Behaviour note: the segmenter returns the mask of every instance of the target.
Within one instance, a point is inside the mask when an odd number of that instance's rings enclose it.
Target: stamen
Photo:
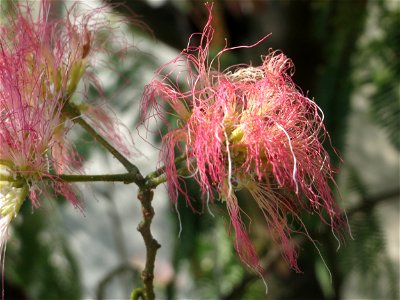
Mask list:
[[[293,149],[290,137],[289,135],[283,127],[277,123],[275,124],[279,127],[278,128],[282,130],[286,136],[288,140],[289,145],[293,158],[293,170],[292,177],[296,187],[295,192],[297,195],[299,190],[297,181],[296,177],[297,171],[297,160],[295,155]]]

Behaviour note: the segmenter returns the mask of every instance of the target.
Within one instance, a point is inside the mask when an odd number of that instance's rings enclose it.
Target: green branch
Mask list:
[[[63,181],[72,183],[77,182],[122,182],[126,184],[136,183],[137,179],[137,174],[131,173],[124,173],[120,174],[84,175],[73,175],[61,174],[59,175],[55,174],[51,174],[44,176],[40,177],[40,180],[55,181]],[[0,176],[0,181],[4,182],[19,183],[28,181],[32,181],[32,178],[26,180],[21,177],[15,178],[8,176]]]
[[[151,179],[156,178],[164,174],[165,172],[165,166],[162,166],[162,167],[150,173],[146,176],[146,179],[150,180]],[[186,155],[182,155],[178,157],[174,160],[175,167],[176,166],[177,166],[181,163],[185,161],[187,158],[187,156]]]
[[[166,174],[161,174],[160,176],[151,178],[145,178],[145,186],[148,188],[153,189],[157,187],[159,185],[167,181],[167,179]]]
[[[137,177],[134,182],[139,185],[139,186],[143,184],[143,177],[140,172],[138,168],[133,164],[122,154],[115,148],[106,140],[99,134],[97,132],[93,127],[84,120],[81,116],[80,110],[73,104],[67,102],[63,108],[63,113],[69,117],[73,122],[80,125],[84,129],[98,142],[105,148],[126,168],[128,172],[136,175]]]
[[[116,174],[94,175],[66,175],[64,174],[56,176],[55,178],[63,181],[70,182],[122,182],[126,184],[128,184],[136,182],[137,178],[137,174],[131,173],[125,173],[121,174]]]
[[[152,181],[145,180],[136,166],[131,163],[116,149],[82,118],[79,109],[71,103],[67,103],[64,108],[64,113],[74,122],[78,124],[84,129],[97,141],[102,145],[127,169],[128,173],[124,174],[100,175],[60,175],[59,179],[71,182],[98,181],[121,181],[125,183],[136,183],[139,188],[138,198],[141,203],[143,218],[138,227],[138,231],[142,234],[146,249],[146,262],[144,270],[142,272],[141,277],[143,284],[143,289],[135,289],[131,296],[134,299],[141,297],[147,300],[151,300],[155,299],[154,286],[154,269],[157,250],[162,246],[153,238],[151,231],[151,225],[154,214],[154,210],[151,203],[153,198],[153,189],[159,184],[166,181],[165,168],[162,168],[150,174],[145,179],[151,178]],[[185,159],[181,158],[176,163],[178,164]]]
[[[104,295],[107,287],[118,275],[121,275],[126,273],[131,274],[136,278],[139,274],[137,268],[130,263],[128,262],[124,262],[117,266],[104,276],[99,282],[96,291],[96,299],[98,300],[102,300],[106,299]],[[135,298],[138,299],[140,298]]]
[[[137,288],[133,290],[130,297],[130,300],[134,300],[145,299],[144,297],[144,293],[143,288]]]
[[[158,185],[167,181],[167,176],[165,172],[165,166],[163,166],[155,171],[148,174],[145,178],[145,186],[148,188],[152,189],[158,186]],[[177,167],[176,174],[181,176],[183,175],[187,175],[188,172],[186,164],[184,165],[180,168],[178,168],[181,163],[185,161],[186,161],[187,157],[182,155],[182,156],[177,157],[174,162],[176,169]]]

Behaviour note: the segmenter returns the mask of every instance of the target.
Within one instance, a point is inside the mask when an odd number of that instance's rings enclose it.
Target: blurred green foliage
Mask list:
[[[32,209],[27,201],[23,206],[17,220],[13,225],[11,238],[8,242],[6,255],[5,274],[6,283],[11,281],[14,286],[25,291],[27,299],[81,299],[81,284],[79,270],[74,257],[70,250],[63,233],[59,228],[62,228],[57,210],[61,209],[62,203],[55,201],[51,203],[45,200],[40,210],[36,210],[32,214]],[[11,295],[6,287],[5,292],[6,299],[20,299],[21,296]]]
[[[369,98],[370,104],[370,113],[373,120],[385,129],[392,144],[400,151],[400,137],[399,133],[400,123],[400,32],[400,9],[390,9],[385,6],[384,2],[376,2],[376,17],[381,23],[381,28],[379,28],[378,36],[369,41],[362,48],[359,55],[356,58],[356,66],[362,67],[365,71],[358,80],[358,85],[372,85],[373,91]]]

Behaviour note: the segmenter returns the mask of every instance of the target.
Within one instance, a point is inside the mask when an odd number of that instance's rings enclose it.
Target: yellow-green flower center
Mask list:
[[[21,206],[29,192],[29,188],[26,182],[22,183],[12,176],[11,168],[2,161],[0,164],[0,218],[7,217],[11,219],[15,218],[19,211]]]

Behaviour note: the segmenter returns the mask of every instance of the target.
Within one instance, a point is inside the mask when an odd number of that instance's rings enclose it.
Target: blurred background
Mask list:
[[[295,64],[294,82],[321,107],[325,115],[325,123],[339,157],[331,149],[331,158],[337,172],[337,200],[347,213],[351,230],[340,247],[328,227],[321,225],[317,218],[304,219],[310,234],[315,239],[328,268],[324,264],[317,250],[308,240],[298,237],[300,274],[291,271],[281,255],[279,247],[272,243],[262,216],[258,215],[253,201],[244,201],[248,194],[238,195],[246,205],[244,209],[252,216],[252,235],[266,271],[263,275],[269,287],[268,295],[260,278],[243,267],[234,253],[228,218],[219,204],[211,205],[215,217],[208,213],[195,214],[181,201],[179,208],[182,225],[181,233],[177,214],[169,202],[165,187],[157,188],[154,200],[156,214],[153,225],[154,237],[163,245],[157,255],[155,285],[159,299],[399,299],[399,213],[400,179],[399,175],[400,65],[400,1],[356,0],[352,1],[220,0],[214,3],[213,13],[215,33],[212,46],[215,53],[225,45],[232,46],[251,44],[272,32],[271,36],[257,47],[232,51],[223,56],[224,66],[241,63],[258,65],[269,48],[282,50]],[[34,213],[29,203],[25,204],[10,233],[5,262],[5,298],[13,299],[128,299],[131,289],[140,285],[139,275],[144,263],[144,244],[136,229],[141,217],[135,187],[121,184],[96,184],[78,185],[85,208],[83,213],[75,210],[62,199],[47,199]],[[201,31],[208,17],[203,1],[163,0],[137,0],[118,5],[121,1],[86,1],[81,10],[96,6],[112,4],[110,20],[114,21],[116,12],[125,18],[124,24],[114,23],[123,40],[135,46],[122,49],[124,43],[110,43],[109,47],[119,53],[102,57],[95,71],[102,83],[105,95],[99,95],[94,89],[88,88],[89,99],[101,96],[121,122],[121,130],[128,135],[129,129],[138,152],[131,159],[145,175],[157,168],[159,138],[147,135],[151,143],[144,141],[145,131],[139,124],[139,103],[144,86],[153,78],[155,69],[175,57],[186,45],[191,33]],[[77,140],[80,153],[87,159],[85,170],[88,174],[122,172],[123,168],[79,130],[75,130],[72,135]],[[54,11],[60,11],[73,1],[54,1]],[[189,181],[196,203],[201,204],[195,184]]]

